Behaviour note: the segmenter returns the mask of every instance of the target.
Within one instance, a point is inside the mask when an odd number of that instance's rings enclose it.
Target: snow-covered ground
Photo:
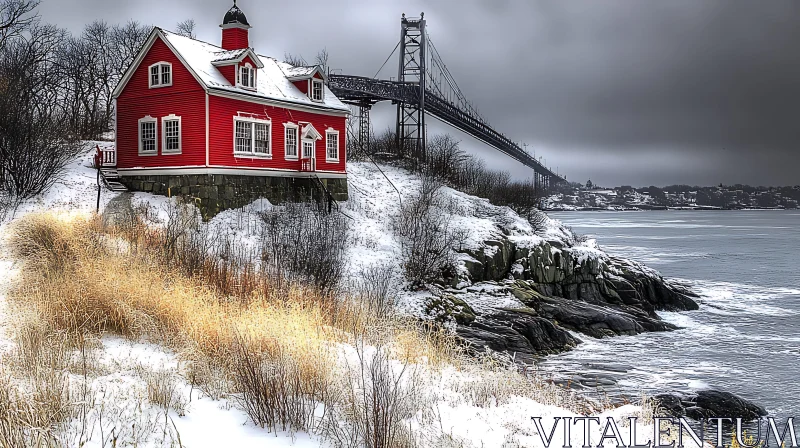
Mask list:
[[[331,445],[318,435],[273,433],[253,425],[232,397],[215,399],[188,385],[186,368],[179,354],[147,341],[130,341],[108,334],[99,341],[92,354],[97,367],[85,378],[97,401],[84,419],[70,422],[62,432],[64,445],[92,447],[111,446],[109,437],[118,436],[118,446],[159,447],[163,446],[204,447],[306,447]],[[532,417],[544,417],[545,429],[550,427],[553,417],[577,417],[574,412],[512,393],[500,402],[482,403],[476,396],[479,383],[488,381],[479,370],[461,370],[450,366],[438,372],[419,365],[414,370],[425,378],[422,382],[428,416],[412,416],[408,423],[420,433],[421,446],[500,447],[542,446]],[[391,217],[397,215],[401,195],[404,199],[420,185],[419,179],[399,169],[383,166],[383,175],[373,164],[349,163],[350,200],[342,208],[353,220],[349,273],[354,276],[363,268],[380,263],[398,263],[401,247],[391,233]],[[517,245],[535,245],[545,239],[563,239],[568,237],[563,226],[553,220],[544,234],[537,235],[528,223],[506,208],[490,206],[487,201],[445,188],[445,194],[452,200],[448,210],[452,223],[470,231],[466,245],[477,248],[483,242],[497,236],[499,223]],[[30,212],[45,211],[88,214],[94,211],[97,197],[96,172],[90,167],[91,151],[69,166],[65,177],[45,194],[22,205],[15,213],[14,220]],[[5,295],[8,287],[18,279],[17,265],[4,246],[8,224],[0,224],[0,356],[8,356],[15,348],[12,318]],[[272,207],[267,201],[258,201],[245,209],[227,211],[214,218],[209,224],[221,230],[236,232],[243,241],[255,244],[257,211]],[[174,390],[175,409],[167,411],[148,400],[148,381],[158,374],[168,375]],[[623,426],[629,415],[638,415],[643,410],[631,404],[607,412],[599,417],[611,416]],[[168,199],[137,192],[134,200],[148,202],[158,210]],[[343,345],[340,353],[344,364],[354,363],[354,347]],[[421,294],[404,294],[404,308],[413,311]],[[115,194],[103,189],[100,208],[106,207]],[[652,426],[641,426],[640,441],[652,437]],[[575,447],[584,442],[577,426],[572,435]],[[594,256],[596,248],[586,245],[587,256]],[[76,384],[83,384],[84,378],[73,374]],[[395,362],[395,371],[404,367]],[[512,299],[498,296],[497,301]],[[80,439],[89,441],[81,446]]]

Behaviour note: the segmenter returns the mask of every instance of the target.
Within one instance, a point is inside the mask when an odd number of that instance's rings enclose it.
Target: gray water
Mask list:
[[[772,414],[785,417],[800,415],[800,211],[656,211],[651,212],[566,212],[549,214],[580,233],[596,238],[601,247],[609,253],[634,259],[660,271],[664,276],[682,280],[701,296],[699,311],[676,313],[659,312],[662,318],[681,327],[679,331],[602,339],[579,336],[586,342],[574,351],[548,358],[539,367],[562,379],[569,372],[580,372],[581,376],[611,379],[616,383],[594,393],[635,396],[642,391],[650,393],[718,388],[740,395],[766,407]]]

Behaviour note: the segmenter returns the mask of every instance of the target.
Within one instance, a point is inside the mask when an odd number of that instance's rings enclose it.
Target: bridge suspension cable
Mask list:
[[[536,184],[546,186],[566,179],[543,164],[540,156],[538,161],[528,150],[493,128],[472,103],[468,101],[427,33],[424,17],[408,18],[404,14],[401,22],[401,40],[373,78],[345,75],[329,75],[329,87],[338,98],[347,103],[360,108],[359,119],[359,143],[368,148],[370,136],[369,111],[374,104],[383,101],[390,101],[398,106],[397,123],[398,154],[402,156],[408,152],[405,148],[410,148],[423,158],[426,157],[425,142],[425,116],[429,115],[474,137],[534,170]],[[400,52],[399,74],[397,80],[382,80],[376,78],[399,48]]]
[[[426,33],[426,40],[430,49],[427,53],[431,59],[427,65],[426,76],[429,81],[427,88],[433,87],[442,97],[463,110],[466,109],[474,117],[485,123],[486,121],[472,103],[468,101],[450,72],[447,66],[443,61],[429,34]],[[444,81],[449,89],[443,89],[442,81]]]
[[[400,42],[398,42],[394,49],[390,54],[382,65],[373,77],[377,79],[379,74],[395,53],[399,47],[400,46]]]

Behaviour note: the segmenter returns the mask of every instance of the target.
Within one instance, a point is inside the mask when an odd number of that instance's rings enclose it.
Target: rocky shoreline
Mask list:
[[[674,330],[678,327],[662,320],[655,311],[689,311],[698,309],[697,296],[686,287],[664,278],[656,271],[634,261],[607,255],[594,245],[578,244],[556,239],[548,239],[533,245],[518,244],[508,235],[485,241],[481,248],[461,251],[462,274],[449,286],[432,292],[433,296],[428,299],[425,311],[431,319],[455,324],[455,333],[473,350],[505,353],[514,361],[531,364],[545,356],[571,350],[581,343],[581,336],[599,338]],[[655,402],[666,414],[696,419],[714,416],[729,416],[753,419],[766,414],[764,408],[726,392],[711,390],[693,394],[662,394],[655,398]],[[596,386],[609,386],[602,379],[596,379]]]
[[[661,320],[655,311],[681,311],[699,309],[692,292],[663,278],[655,271],[633,261],[609,256],[593,247],[569,246],[560,241],[543,241],[532,247],[521,247],[507,237],[487,241],[480,249],[462,251],[463,273],[456,285],[442,290],[429,300],[426,310],[429,316],[440,321],[453,320],[456,324],[456,333],[475,349],[505,352],[522,362],[532,362],[538,357],[571,349],[581,342],[571,332],[597,338],[672,330],[678,328]],[[492,301],[491,297],[513,299]]]

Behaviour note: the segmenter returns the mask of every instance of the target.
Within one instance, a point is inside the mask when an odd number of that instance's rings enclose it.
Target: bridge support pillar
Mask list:
[[[359,123],[358,136],[359,140],[358,145],[360,151],[364,154],[369,154],[370,150],[371,129],[370,114],[372,103],[367,101],[359,102]]]
[[[396,142],[399,157],[411,157],[416,160],[424,160],[426,156],[425,101],[427,39],[425,25],[424,14],[418,19],[406,18],[404,13],[401,22],[400,57],[398,81],[417,84],[417,97],[415,102],[399,102],[397,107]]]

